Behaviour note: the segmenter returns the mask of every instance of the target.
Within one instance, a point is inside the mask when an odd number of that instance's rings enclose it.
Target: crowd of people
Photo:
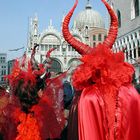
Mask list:
[[[26,58],[25,53],[21,61],[16,60],[11,74],[5,77],[9,80],[10,89],[8,93],[5,88],[0,88],[0,139],[5,140],[140,140],[140,96],[132,84],[133,80],[133,76],[135,71],[132,65],[124,61],[124,56],[123,52],[113,53],[111,49],[117,36],[118,28],[118,20],[113,10],[105,0],[102,0],[110,15],[111,21],[109,32],[107,37],[104,42],[93,48],[75,39],[69,31],[69,22],[78,3],[78,0],[76,0],[74,5],[67,15],[64,18],[62,30],[64,38],[81,56],[80,60],[81,64],[72,71],[70,81],[67,78],[69,71],[57,74],[48,71],[51,66],[51,59],[50,54],[55,48],[49,50],[46,54],[46,60],[42,63],[38,63],[35,59],[36,49],[39,45],[35,43],[30,59]]]

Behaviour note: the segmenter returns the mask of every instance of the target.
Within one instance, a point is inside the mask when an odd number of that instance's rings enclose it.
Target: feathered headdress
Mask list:
[[[126,83],[130,83],[132,78],[132,75],[134,71],[133,67],[129,64],[125,62],[124,61],[124,56],[123,52],[117,53],[116,54],[111,51],[111,49],[117,37],[118,29],[118,21],[117,17],[115,13],[109,4],[104,0],[102,0],[102,1],[106,7],[110,15],[111,20],[110,27],[108,35],[104,41],[104,42],[99,44],[95,47],[93,48],[75,39],[72,35],[69,30],[69,23],[75,9],[78,3],[78,0],[76,0],[74,5],[72,9],[69,12],[64,19],[62,30],[64,38],[78,53],[82,55],[81,61],[83,62],[76,70],[73,75],[72,80],[73,78],[73,85],[78,89],[82,89],[94,83],[109,82],[116,84],[117,86]]]
[[[39,45],[35,45],[32,51],[31,55],[31,59],[28,61],[26,60],[26,56],[24,53],[22,60],[22,62],[18,61],[20,60],[15,60],[13,68],[11,74],[10,73],[7,77],[9,81],[9,85],[10,83],[11,87],[15,87],[19,82],[22,82],[23,83],[23,87],[25,87],[30,84],[31,87],[36,85],[36,83],[37,77],[41,76],[46,70],[44,66],[44,64],[40,63],[41,64],[37,64],[37,69],[34,68],[34,61],[32,61],[36,58],[34,58],[36,51],[36,47]],[[50,53],[55,49],[53,49],[49,50],[46,54],[46,59],[50,57]],[[26,65],[24,64],[27,63]]]

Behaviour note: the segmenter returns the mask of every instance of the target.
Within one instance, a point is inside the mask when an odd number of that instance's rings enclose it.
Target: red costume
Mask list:
[[[114,43],[117,36],[118,28],[118,21],[116,16],[114,12],[108,3],[104,0],[102,0],[106,7],[111,17],[111,23],[109,32],[107,37],[103,43],[98,45],[94,48],[91,47],[80,42],[73,37],[69,31],[68,24],[69,26],[70,19],[77,5],[78,0],[65,18],[63,24],[63,34],[66,41],[82,55],[81,61],[83,62],[75,71],[72,78],[74,87],[78,90],[82,90],[81,96],[78,105],[78,130],[79,140],[140,140],[140,97],[139,95],[131,83],[132,83],[132,76],[134,72],[133,66],[124,61],[124,56],[123,52],[113,53],[111,49]],[[75,140],[71,133],[72,139],[70,140]],[[72,123],[75,124],[75,122]]]
[[[29,61],[27,65],[25,62],[26,58],[24,54],[23,62],[16,61],[12,73],[8,76],[9,82],[11,87],[10,94],[4,90],[0,90],[0,132],[3,136],[3,140],[45,140],[49,138],[51,139],[55,138],[59,138],[65,122],[63,111],[63,105],[62,103],[63,99],[62,78],[65,77],[65,73],[60,76],[56,78],[50,79],[45,79],[44,83],[41,79],[41,75],[42,75],[47,71],[42,65],[38,65],[38,69],[33,68],[32,60],[35,54],[35,49],[34,47],[31,57],[32,55],[31,61]],[[45,87],[39,85],[39,84],[45,84]],[[39,83],[39,79],[41,82]],[[50,50],[49,53],[50,56]]]

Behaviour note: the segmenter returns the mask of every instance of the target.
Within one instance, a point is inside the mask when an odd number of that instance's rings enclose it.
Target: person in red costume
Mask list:
[[[80,98],[78,102],[78,134],[79,140],[140,140],[140,97],[135,89],[132,84],[132,76],[134,72],[133,66],[124,61],[124,56],[123,52],[115,53],[111,50],[117,36],[118,30],[118,20],[114,12],[108,3],[104,0],[102,0],[108,11],[110,15],[111,20],[109,32],[107,37],[104,42],[99,44],[93,48],[75,39],[71,34],[68,26],[72,15],[77,5],[78,0],[76,0],[75,4],[68,14],[66,16],[63,22],[63,27],[62,29],[65,40],[78,52],[83,56],[79,59],[83,62],[75,71],[72,78],[73,80],[73,85],[76,90],[82,91]],[[72,133],[70,140],[75,140]],[[77,123],[73,122],[73,126]],[[71,112],[76,113],[75,110]]]
[[[38,64],[34,65],[34,58],[36,46],[35,46],[32,52],[31,59],[28,61],[26,61],[26,56],[25,54],[22,62],[16,60],[11,74],[7,76],[11,88],[8,94],[5,89],[0,89],[0,136],[2,136],[4,140],[43,140],[60,138],[61,132],[63,129],[65,121],[64,117],[62,100],[63,102],[63,90],[62,86],[63,86],[62,80],[65,76],[65,73],[55,78],[48,80],[48,75],[46,71],[45,64]],[[50,57],[51,50],[47,53],[46,58],[52,60],[47,57]],[[47,76],[44,76],[44,72],[45,74]]]

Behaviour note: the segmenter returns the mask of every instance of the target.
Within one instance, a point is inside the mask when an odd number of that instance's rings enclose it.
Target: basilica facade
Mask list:
[[[45,60],[45,55],[48,50],[55,47],[56,48],[58,48],[51,53],[52,63],[51,71],[58,72],[62,72],[70,68],[70,67],[74,67],[80,63],[79,59],[80,55],[67,43],[63,37],[62,33],[55,29],[56,28],[52,25],[52,21],[50,19],[50,23],[47,29],[40,33],[38,31],[38,18],[36,15],[32,20],[29,34],[29,38],[27,51],[27,55],[30,56],[31,54],[31,50],[36,42],[40,46],[37,48],[36,59],[39,62],[43,62],[44,58]],[[99,13],[97,11],[93,10],[92,6],[88,1],[86,5],[84,10],[77,14],[74,20],[73,25],[71,29],[71,32],[76,39],[80,40],[80,41],[89,45],[92,47],[94,47],[99,43],[103,42],[107,34],[107,30],[105,28],[105,24],[103,19]],[[62,21],[63,23],[63,18]]]

